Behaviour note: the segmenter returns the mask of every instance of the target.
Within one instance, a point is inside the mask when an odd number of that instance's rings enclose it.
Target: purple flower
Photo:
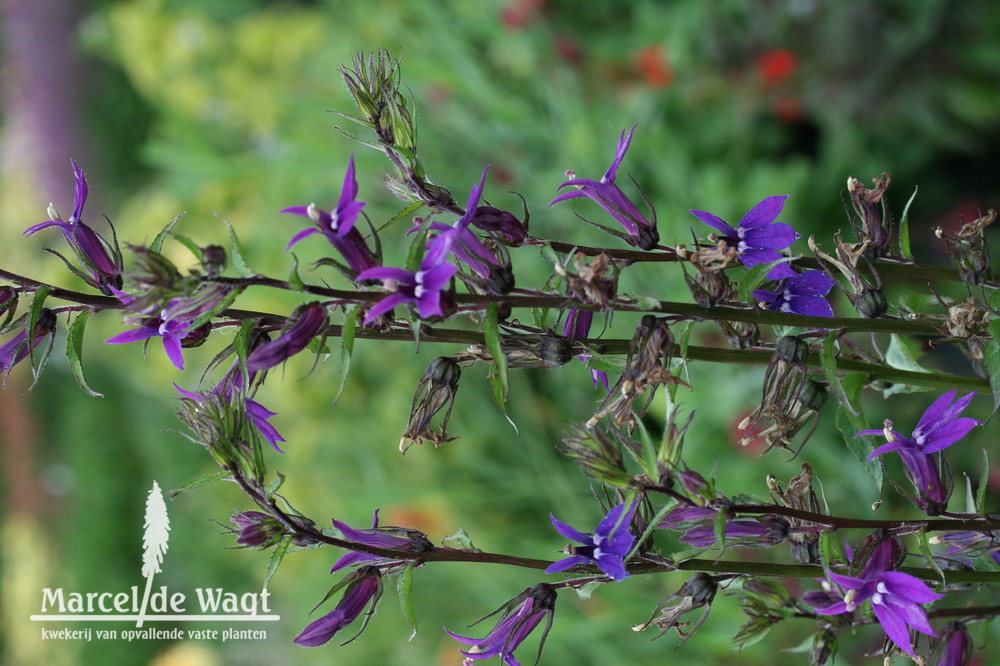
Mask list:
[[[558,189],[571,186],[577,189],[561,194],[552,200],[549,205],[572,198],[586,197],[595,201],[624,228],[629,235],[631,243],[637,245],[644,250],[651,250],[659,243],[659,237],[656,227],[655,212],[651,223],[640,213],[635,205],[614,182],[618,168],[628,149],[636,126],[634,124],[626,136],[625,130],[621,132],[614,161],[599,182],[588,179],[576,179],[573,170],[565,173],[571,179],[562,183]]]
[[[506,295],[514,287],[514,278],[509,265],[502,264],[474,233],[468,228],[475,220],[478,203],[485,185],[486,176],[489,166],[483,170],[480,182],[472,188],[464,214],[452,225],[436,222],[429,224],[429,230],[439,232],[427,245],[428,254],[452,255],[465,264],[478,276],[483,279],[490,292],[499,295]],[[407,233],[411,233],[419,229],[418,224]]]
[[[40,312],[34,328],[34,333],[29,346],[26,327],[23,328],[9,340],[0,346],[0,372],[8,372],[18,363],[28,357],[32,349],[36,347],[49,336],[54,333],[56,321],[56,315],[47,308],[43,308]]]
[[[378,261],[368,248],[361,234],[355,227],[356,220],[366,203],[357,201],[358,187],[355,177],[354,157],[352,153],[339,200],[336,207],[330,212],[319,210],[315,205],[287,207],[279,212],[298,215],[309,218],[316,226],[308,228],[298,233],[290,240],[285,249],[286,252],[301,240],[317,233],[322,233],[347,262],[350,271],[355,274],[379,265]]]
[[[499,209],[492,206],[485,205],[476,207],[471,221],[472,225],[482,230],[491,232],[508,244],[515,247],[523,245],[528,236],[525,224],[510,212]]]
[[[48,227],[57,227],[64,235],[71,248],[88,271],[89,275],[78,270],[67,262],[67,266],[78,276],[92,286],[109,295],[122,286],[121,269],[121,254],[116,245],[108,242],[82,221],[83,210],[88,194],[88,188],[83,170],[72,159],[71,163],[76,180],[74,210],[68,222],[64,222],[50,204],[49,213],[54,218],[32,226],[23,232],[26,237]]]
[[[937,666],[967,666],[971,661],[973,650],[972,641],[964,624],[958,623],[952,623],[948,625],[947,632],[940,642],[943,647]]]
[[[886,421],[886,427],[882,430],[871,429],[858,432],[856,436],[869,435],[884,435],[888,442],[874,450],[868,459],[893,451],[898,451],[914,485],[923,499],[929,500],[931,508],[942,508],[947,501],[949,493],[942,482],[936,461],[930,454],[941,451],[955,443],[982,422],[972,418],[960,416],[975,395],[974,391],[956,400],[957,389],[944,394],[932,403],[921,417],[911,435],[907,437],[892,429],[892,421]]]
[[[141,325],[137,328],[121,333],[105,341],[106,344],[124,344],[138,341],[147,340],[153,337],[160,337],[165,351],[172,364],[179,370],[184,370],[184,363],[182,351],[182,340],[194,331],[191,330],[192,321],[184,319],[170,319],[168,309],[178,301],[172,301],[156,316],[141,318]],[[136,299],[116,290],[113,292],[127,305]]]
[[[689,210],[695,217],[717,230],[721,234],[718,238],[726,241],[728,245],[738,250],[740,261],[748,268],[763,263],[769,263],[783,258],[779,251],[787,248],[800,236],[791,226],[773,221],[781,212],[787,195],[767,197],[752,208],[739,222],[738,228],[734,228],[717,216],[701,210]],[[771,279],[793,278],[796,274],[787,263],[775,266],[769,273],[767,277]]]
[[[443,243],[429,247],[418,271],[414,272],[399,268],[379,267],[366,270],[357,276],[357,280],[376,279],[382,280],[386,287],[395,291],[371,308],[364,320],[365,325],[402,303],[416,303],[419,317],[426,318],[445,315],[442,305],[442,292],[459,267],[445,261],[448,249],[447,244]]]
[[[571,308],[566,311],[566,318],[562,335],[570,339],[587,338],[591,329],[594,311]],[[591,372],[593,385],[595,389],[602,383],[606,392],[610,392],[607,372],[591,368]],[[582,354],[577,357],[584,366],[593,356],[589,354]]]
[[[257,347],[248,357],[246,363],[248,370],[257,371],[268,369],[284,361],[306,348],[313,338],[323,331],[327,323],[326,307],[317,302],[305,305],[298,309],[298,315],[291,327],[274,340]]]
[[[359,544],[388,549],[393,549],[409,552],[427,552],[435,548],[422,532],[412,529],[396,527],[379,527],[379,510],[374,511],[372,528],[367,530],[356,530],[337,520],[332,520],[333,526],[348,540]],[[331,569],[331,573],[348,566],[363,562],[373,562],[386,563],[391,561],[386,558],[361,552],[351,552],[339,559]]]
[[[775,291],[757,289],[753,291],[753,297],[766,303],[769,311],[819,317],[834,317],[831,307],[824,297],[834,285],[834,280],[821,271],[810,270],[786,279],[779,283]]]
[[[580,542],[581,546],[567,546],[566,551],[570,556],[554,563],[546,569],[546,574],[564,571],[579,565],[595,564],[607,575],[617,582],[629,575],[622,562],[634,544],[635,538],[630,529],[631,519],[639,503],[635,502],[626,510],[624,503],[614,507],[597,526],[593,534],[584,534],[563,523],[550,514],[550,519],[555,529],[564,537]]]
[[[325,644],[339,631],[353,622],[370,603],[374,607],[381,595],[383,587],[379,570],[373,567],[363,567],[347,576],[339,585],[347,584],[348,588],[333,611],[309,624],[292,642],[307,647],[315,647]],[[348,643],[358,635],[344,643]],[[362,624],[361,631],[365,628]]]
[[[936,636],[928,621],[926,613],[920,605],[942,599],[943,595],[936,594],[922,581],[911,575],[896,571],[881,571],[877,569],[869,572],[862,578],[841,575],[826,571],[829,577],[840,589],[829,588],[825,600],[816,595],[806,598],[822,605],[815,607],[817,613],[824,615],[836,615],[854,611],[863,601],[868,600],[875,615],[888,637],[898,646],[910,655],[915,656],[909,632],[911,628],[927,635]]]
[[[278,453],[284,453],[277,443],[286,441],[268,420],[276,414],[249,397],[243,397],[247,419]],[[243,374],[237,361],[208,394],[217,396],[222,400],[228,403],[232,402],[234,394],[243,395],[244,391]],[[175,389],[185,397],[200,403],[207,398],[205,394],[184,390],[175,384]],[[257,375],[256,371],[250,373],[248,384],[252,385]]]
[[[274,545],[285,533],[284,528],[276,519],[265,513],[258,511],[246,511],[230,516],[230,520],[239,528],[237,543],[242,546],[264,548]]]
[[[544,618],[548,621],[539,648],[539,656],[544,645],[545,638],[551,625],[556,597],[556,590],[550,585],[539,583],[508,602],[489,616],[501,611],[505,611],[500,620],[484,638],[478,639],[458,635],[445,628],[446,633],[457,641],[472,646],[470,650],[463,650],[462,655],[474,660],[491,658],[499,655],[507,666],[521,666],[512,653]]]

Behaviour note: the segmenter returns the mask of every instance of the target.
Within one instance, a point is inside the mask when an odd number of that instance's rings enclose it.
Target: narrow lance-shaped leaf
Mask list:
[[[340,347],[340,385],[331,405],[335,406],[342,395],[345,388],[350,369],[357,324],[357,320],[359,315],[360,306],[356,306],[349,310],[344,320],[342,328]]]
[[[67,335],[67,359],[75,379],[82,390],[87,394],[93,397],[103,397],[103,394],[97,392],[90,388],[87,382],[82,368],[83,350],[83,339],[86,323],[90,314],[90,310],[83,310],[75,317],[69,327]]]
[[[267,589],[273,576],[277,570],[283,558],[287,552],[292,542],[292,536],[286,535],[274,547],[264,578],[263,585],[263,589]]]
[[[224,218],[220,215],[216,214],[226,227],[230,238],[230,246],[231,264],[240,277],[252,277],[255,273],[246,262],[241,244],[232,225]]]
[[[899,230],[899,238],[900,250],[903,257],[907,259],[912,259],[912,254],[909,233],[909,214],[910,208],[918,192],[918,188],[916,186],[904,208],[900,219]]]
[[[413,577],[413,571],[417,563],[412,561],[405,569],[397,580],[397,591],[399,595],[401,610],[405,618],[412,629],[412,632],[408,639],[410,641],[417,635],[417,624],[412,595]]]

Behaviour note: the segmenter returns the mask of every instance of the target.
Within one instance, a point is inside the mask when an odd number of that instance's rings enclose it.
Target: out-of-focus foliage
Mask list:
[[[657,207],[664,244],[690,242],[691,208],[703,208],[733,220],[766,195],[792,193],[782,217],[806,234],[845,225],[838,194],[848,174],[867,179],[888,169],[896,177],[890,199],[898,212],[915,183],[927,187],[911,214],[911,230],[928,244],[931,209],[998,191],[980,173],[996,143],[1000,107],[1000,12],[989,3],[933,0],[857,3],[794,2],[495,0],[410,0],[279,2],[240,0],[131,0],[104,3],[82,24],[81,43],[130,83],[145,109],[102,103],[96,124],[149,127],[142,145],[131,147],[149,178],[138,191],[121,192],[113,218],[122,237],[151,237],[179,211],[189,211],[179,229],[205,243],[226,238],[214,210],[236,225],[254,270],[284,278],[290,258],[280,252],[301,221],[276,211],[312,201],[325,208],[336,201],[349,153],[356,151],[362,201],[376,226],[403,207],[380,185],[383,157],[335,132],[360,128],[328,111],[353,112],[337,68],[358,52],[385,47],[402,58],[404,80],[417,107],[422,156],[431,178],[463,199],[485,163],[492,164],[486,193],[497,205],[519,210],[518,190],[530,203],[534,235],[595,245],[608,239],[573,216],[568,207],[545,209],[566,169],[597,178],[608,166],[619,130],[640,123],[623,170],[633,175]],[[289,453],[269,460],[289,476],[289,498],[318,519],[331,516],[360,527],[380,505],[384,522],[421,528],[435,539],[464,527],[480,548],[551,558],[563,544],[548,526],[550,510],[568,522],[592,523],[598,511],[577,468],[554,452],[566,419],[586,419],[595,400],[587,372],[574,361],[558,371],[514,373],[510,411],[523,432],[517,436],[491,403],[484,369],[466,370],[449,430],[462,437],[438,450],[420,446],[401,458],[396,449],[414,387],[428,361],[443,350],[424,348],[414,361],[411,346],[360,341],[345,396],[331,409],[337,374],[334,360],[303,381],[309,364],[293,362],[266,390]],[[335,556],[309,552],[289,556],[271,585],[282,621],[256,655],[241,644],[219,645],[215,663],[460,663],[457,646],[439,628],[461,629],[538,579],[533,573],[440,566],[417,570],[415,593],[420,630],[415,640],[388,593],[366,636],[345,648],[301,649],[290,644],[333,579],[326,573]],[[120,501],[137,511],[150,474],[171,488],[211,469],[181,437],[148,430],[168,426],[173,380],[190,387],[197,377],[178,378],[151,347],[151,359],[139,367],[137,349],[94,350],[96,359],[132,358],[136,365],[108,368],[104,381],[139,388],[114,395],[94,372],[94,387],[126,403],[133,447],[80,454],[63,430],[60,450],[81,480],[73,492],[83,511],[69,542],[74,556],[103,551],[90,526],[121,535],[139,531],[109,521],[100,470],[85,462],[132,460],[136,479]],[[564,591],[543,663],[648,663],[667,659],[677,637],[652,642],[628,630],[683,581],[664,575],[654,582],[635,577],[579,603]],[[759,397],[760,372],[729,366],[693,369],[695,392],[680,394],[699,414],[690,431],[689,464],[709,467],[719,459],[719,486],[763,493],[766,472],[788,478],[798,467],[780,457],[742,458],[732,430]],[[213,485],[170,504],[187,531],[163,567],[181,585],[255,586],[264,575],[266,553],[222,550],[233,542],[209,523],[244,507],[236,490]],[[876,500],[836,437],[819,434],[806,449],[819,474],[837,475],[830,501]],[[737,604],[720,597],[711,619],[683,648],[691,663],[733,663],[727,647],[740,622]],[[677,268],[646,267],[625,288],[662,299],[687,300]],[[783,626],[738,657],[745,664],[801,663],[801,656],[777,652],[805,637]],[[297,246],[303,266],[324,255],[322,243]],[[58,394],[74,406],[61,417],[86,419],[89,402]],[[91,645],[89,658],[134,663]],[[65,562],[82,581],[97,565]],[[261,308],[291,308],[284,298],[261,302]],[[388,262],[398,261],[401,246],[387,245]],[[581,204],[574,209],[596,219],[596,211]],[[113,169],[100,178],[113,185]]]

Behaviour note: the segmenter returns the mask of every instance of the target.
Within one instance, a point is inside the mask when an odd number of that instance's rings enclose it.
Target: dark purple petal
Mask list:
[[[596,562],[599,569],[611,578],[614,582],[619,582],[630,575],[624,566],[621,557],[609,558],[603,557],[599,557]]]
[[[283,214],[293,214],[309,218],[309,206],[291,206],[283,209],[279,212]]]
[[[708,212],[699,210],[692,209],[688,211],[701,221],[715,229],[722,234],[723,237],[730,241],[730,244],[735,246],[739,239],[737,230],[720,218]]]
[[[287,252],[297,243],[306,238],[319,232],[319,230],[315,227],[309,227],[294,235],[287,245],[284,251]]]
[[[367,325],[381,315],[392,310],[397,305],[401,303],[414,300],[413,298],[402,293],[397,292],[386,297],[371,308],[365,318],[363,324]]]
[[[925,443],[921,448],[924,453],[934,453],[950,446],[960,440],[974,428],[983,422],[969,417],[964,417],[958,419],[947,425],[938,428],[928,435]]]
[[[876,457],[894,451],[899,450],[902,446],[902,442],[898,441],[888,443],[877,448],[868,456],[867,460],[872,460]],[[863,431],[858,433],[858,435],[871,434],[883,434],[882,431]]]
[[[401,284],[412,285],[416,284],[415,275],[411,272],[401,268],[385,267],[377,267],[363,271],[356,276],[356,280],[360,281],[365,280],[394,280]]]
[[[72,241],[72,237],[73,225],[59,221],[50,220],[32,226],[26,229],[22,234],[26,237],[30,236],[39,230],[53,226],[57,227],[61,230],[68,241]]]
[[[444,262],[428,270],[423,270],[418,273],[418,283],[422,284],[424,288],[433,292],[439,292],[446,287],[450,279],[458,269],[458,267],[448,262]]]
[[[583,190],[576,189],[557,195],[547,206],[551,206],[556,203],[570,199],[587,196],[587,195]],[[568,180],[567,183],[563,183],[560,188],[571,183]],[[591,183],[597,183],[594,181],[587,181]]]
[[[784,306],[781,311],[786,311],[805,316],[826,317],[833,317],[834,314],[830,305],[824,298],[816,296],[798,296],[794,295],[788,298],[787,311]]]
[[[789,290],[798,295],[811,296],[825,296],[835,284],[834,280],[821,271],[815,270],[811,270],[800,274],[793,278],[789,279],[788,284]]]
[[[158,335],[158,330],[154,328],[144,326],[126,331],[112,337],[112,338],[105,340],[105,344],[122,344],[145,340]]]
[[[621,132],[614,160],[602,178],[602,182],[607,183],[613,182],[616,176],[616,173],[630,145],[634,131],[637,125],[632,125],[626,137],[625,130]]]
[[[593,557],[591,558],[579,555],[575,555],[570,557],[559,560],[548,567],[545,571],[546,574],[565,571],[579,565],[586,565],[594,563]]]
[[[583,533],[568,525],[558,520],[554,515],[550,514],[550,520],[553,526],[559,534],[566,538],[585,544],[589,545],[593,543],[593,539],[591,535]]]
[[[473,186],[463,215],[455,224],[455,228],[464,229],[471,223],[475,216],[483,190],[484,190],[486,177],[490,164],[483,169],[479,183]]]
[[[899,648],[911,655],[915,656],[910,638],[908,627],[901,617],[892,609],[884,605],[878,604],[873,604],[873,610],[878,620],[886,634]]]
[[[766,226],[747,229],[740,229],[740,236],[742,240],[748,247],[781,250],[788,248],[800,235],[789,225],[781,223],[774,223]]]
[[[175,335],[166,334],[162,336],[162,342],[164,350],[172,364],[179,370],[184,370],[184,363],[182,351],[181,338]]]
[[[778,298],[778,293],[769,290],[759,289],[755,289],[752,293],[754,299],[767,303],[774,303]]]
[[[747,229],[759,227],[770,224],[779,215],[788,196],[789,195],[777,195],[767,197],[753,207],[741,220],[738,226],[742,229]]]
[[[895,596],[901,597],[907,601],[921,604],[935,602],[945,597],[943,595],[933,592],[928,585],[916,577],[902,572],[888,571],[881,576],[889,593]]]
[[[75,180],[74,212],[69,221],[72,225],[78,222],[82,219],[82,211],[88,196],[88,186],[86,180],[84,171],[78,166],[74,159],[70,161],[74,172]]]

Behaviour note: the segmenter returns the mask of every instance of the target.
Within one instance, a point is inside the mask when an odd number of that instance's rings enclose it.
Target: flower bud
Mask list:
[[[857,311],[862,317],[871,318],[876,318],[887,312],[887,304],[885,296],[881,289],[869,289],[854,297],[854,306]]]

